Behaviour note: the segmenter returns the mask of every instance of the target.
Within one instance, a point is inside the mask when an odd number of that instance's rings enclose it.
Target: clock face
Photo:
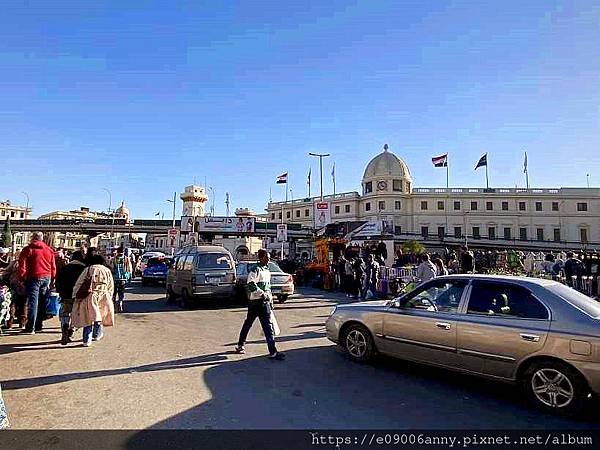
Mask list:
[[[383,181],[379,181],[377,184],[378,191],[379,190],[387,190],[387,182]]]

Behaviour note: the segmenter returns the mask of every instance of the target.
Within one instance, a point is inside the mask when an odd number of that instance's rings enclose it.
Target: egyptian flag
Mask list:
[[[282,174],[277,177],[276,182],[278,184],[286,184],[287,182],[288,174],[287,172]]]
[[[478,168],[483,166],[487,166],[487,153],[485,153],[479,160],[474,170],[477,170]]]
[[[446,154],[432,158],[432,162],[435,167],[447,167],[448,165],[448,155],[446,152]]]

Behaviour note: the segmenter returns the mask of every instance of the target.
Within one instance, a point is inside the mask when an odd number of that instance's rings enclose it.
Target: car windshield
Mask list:
[[[578,308],[590,316],[596,318],[600,318],[600,303],[599,303],[588,296],[581,293],[565,285],[557,283],[547,287],[550,291],[558,295],[574,306]]]
[[[160,265],[168,265],[168,260],[164,258],[159,258],[153,257],[148,260],[147,266],[150,267]]]
[[[277,272],[281,273],[283,272],[281,268],[274,262],[269,262],[268,266],[270,272]]]
[[[230,259],[227,254],[219,253],[202,253],[197,255],[196,262],[196,267],[204,269],[230,269],[233,267]]]

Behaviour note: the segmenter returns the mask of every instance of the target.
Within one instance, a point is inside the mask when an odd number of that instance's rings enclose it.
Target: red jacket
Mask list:
[[[47,277],[55,278],[56,274],[55,256],[53,249],[42,241],[34,241],[22,250],[19,259],[19,278],[25,280]]]

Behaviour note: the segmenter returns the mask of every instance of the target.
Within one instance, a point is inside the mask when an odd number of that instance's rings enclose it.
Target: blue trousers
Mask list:
[[[50,282],[50,277],[44,277],[26,281],[26,292],[28,303],[28,318],[25,331],[41,330],[45,316],[45,300],[48,290]]]

